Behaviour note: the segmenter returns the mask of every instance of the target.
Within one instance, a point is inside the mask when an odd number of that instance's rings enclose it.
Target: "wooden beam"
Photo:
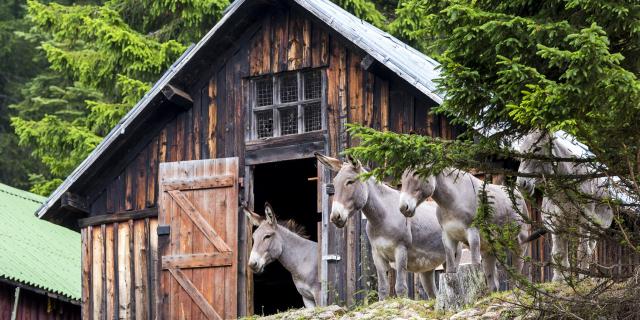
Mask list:
[[[69,210],[75,213],[88,214],[89,212],[89,207],[87,203],[86,198],[77,194],[69,192],[65,192],[61,197],[61,208]]]
[[[172,85],[168,84],[162,89],[163,95],[173,104],[182,108],[186,110],[193,106],[193,100],[189,94],[182,90]]]
[[[89,226],[133,220],[142,219],[152,217],[156,217],[158,213],[158,209],[156,207],[152,208],[148,208],[140,210],[126,211],[117,212],[112,214],[109,214],[94,216],[78,220],[78,227],[83,228]]]
[[[216,266],[230,266],[233,261],[233,256],[231,252],[221,252],[219,253],[211,253],[189,254],[166,256],[162,256],[162,269],[179,268],[181,269],[186,268],[196,268]]]

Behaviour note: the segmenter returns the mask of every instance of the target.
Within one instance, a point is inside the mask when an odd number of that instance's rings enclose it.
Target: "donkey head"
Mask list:
[[[347,222],[349,217],[358,212],[365,206],[368,198],[368,189],[365,182],[360,179],[358,175],[364,172],[361,164],[352,158],[348,157],[348,162],[343,162],[338,159],[326,156],[316,153],[316,157],[324,166],[338,173],[333,180],[335,191],[332,204],[332,211],[329,219],[338,227],[343,228]]]
[[[266,202],[265,207],[266,219],[246,208],[242,209],[253,225],[258,227],[253,233],[253,245],[249,259],[249,266],[254,272],[259,274],[264,271],[265,266],[279,258],[283,249],[283,240],[279,232],[279,226],[272,208],[270,204]]]
[[[551,157],[553,154],[553,146],[554,144],[549,135],[540,131],[535,131],[523,137],[521,144],[518,146],[518,151],[522,153],[528,153],[537,156]],[[550,162],[527,158],[522,158],[517,172],[528,174],[549,174],[553,173],[552,165]],[[532,196],[538,179],[534,177],[518,177],[516,181],[517,185],[525,192]]]
[[[428,198],[432,196],[436,187],[436,181],[435,176],[423,177],[418,175],[415,170],[408,169],[403,173],[401,181],[402,185],[399,201],[400,210],[403,215],[407,217],[411,217],[415,215],[415,211],[417,206]]]

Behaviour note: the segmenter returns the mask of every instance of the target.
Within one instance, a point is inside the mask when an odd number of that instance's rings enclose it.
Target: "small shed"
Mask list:
[[[44,202],[45,198],[0,183],[0,255],[0,319],[62,319],[67,320],[80,319],[80,302],[81,294],[80,267],[80,237],[78,233],[34,217],[33,212]]]
[[[289,276],[277,264],[258,277],[246,269],[251,243],[251,227],[237,208],[244,202],[260,213],[268,200],[282,219],[295,219],[320,243],[322,303],[352,303],[369,289],[371,265],[366,266],[368,246],[363,232],[366,221],[357,217],[342,230],[329,223],[331,173],[315,162],[314,151],[335,156],[353,143],[344,129],[347,122],[360,123],[382,130],[413,132],[450,139],[458,133],[444,118],[428,112],[443,99],[434,89],[438,63],[399,40],[352,15],[328,0],[236,0],[207,35],[183,54],[89,156],[71,174],[36,213],[39,217],[82,232],[82,310],[84,318],[229,318],[256,313],[268,313],[302,305]]]

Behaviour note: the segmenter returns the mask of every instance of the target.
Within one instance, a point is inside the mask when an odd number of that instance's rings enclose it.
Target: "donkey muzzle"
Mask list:
[[[413,197],[408,194],[404,192],[403,191],[400,195],[399,204],[399,209],[402,214],[406,217],[413,217],[415,214],[415,210],[417,205],[417,201]]]

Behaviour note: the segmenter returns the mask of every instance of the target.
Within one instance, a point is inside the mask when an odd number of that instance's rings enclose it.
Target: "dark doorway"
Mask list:
[[[272,206],[279,221],[291,219],[304,227],[311,241],[317,241],[317,230],[321,215],[318,211],[317,184],[317,162],[315,158],[295,160],[257,165],[253,168],[254,188],[254,210],[263,216],[265,202],[269,202]],[[254,274],[254,314],[268,315],[294,308],[300,308],[304,306],[301,298],[294,285],[290,273],[276,261],[266,267],[264,272],[259,275]]]

